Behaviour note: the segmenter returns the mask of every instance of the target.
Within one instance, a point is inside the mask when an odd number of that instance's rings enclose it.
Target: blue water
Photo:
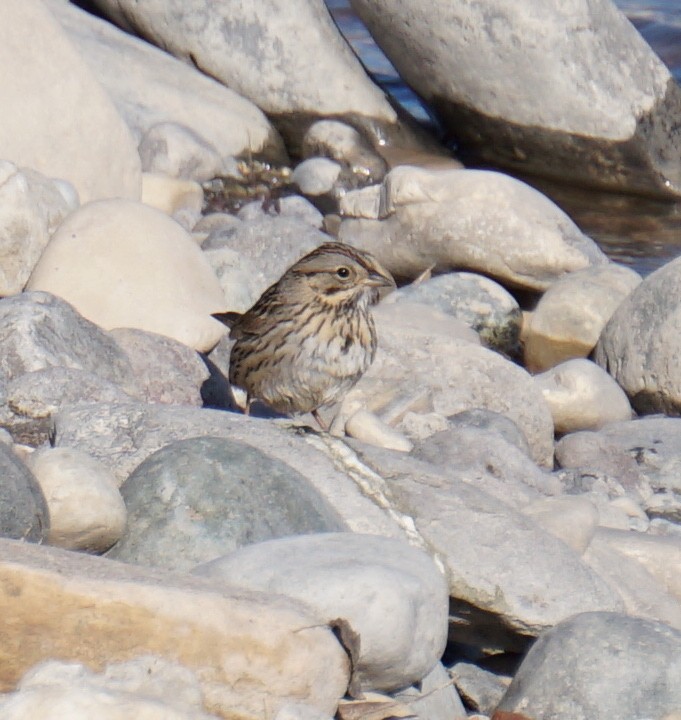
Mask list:
[[[594,238],[612,259],[631,266],[643,275],[648,274],[671,259],[681,255],[681,204],[655,201],[632,197],[601,193],[565,187],[524,177],[559,204],[587,234]],[[435,128],[435,124],[419,98],[402,81],[394,67],[375,44],[366,29],[350,9],[347,0],[326,0],[327,5],[338,26],[374,80],[398,103],[420,122]],[[681,0],[659,0],[653,3],[642,0],[615,0],[618,5],[670,70],[677,82],[681,83]]]

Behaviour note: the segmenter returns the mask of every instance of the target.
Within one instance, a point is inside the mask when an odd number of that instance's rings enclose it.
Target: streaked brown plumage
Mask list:
[[[317,410],[342,398],[367,370],[374,358],[376,350],[376,334],[370,307],[379,300],[379,287],[394,287],[394,279],[370,254],[339,243],[328,243],[322,245],[291,266],[278,281],[264,292],[250,310],[240,316],[230,313],[215,316],[230,326],[230,334],[236,341],[231,351],[229,377],[230,383],[247,391],[247,409],[253,399],[260,399],[275,410],[285,413],[311,412],[322,426]]]

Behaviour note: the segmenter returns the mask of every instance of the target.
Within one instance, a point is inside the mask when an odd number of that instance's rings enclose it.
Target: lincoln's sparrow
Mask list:
[[[369,306],[378,303],[380,287],[395,287],[394,279],[370,254],[342,244],[327,242],[292,265],[275,284],[268,288],[245,314],[226,313],[214,315],[231,327],[230,335],[236,341],[230,353],[229,382],[247,392],[246,414],[253,399],[260,399],[277,411],[287,413],[312,412],[321,427],[325,427],[317,412],[319,408],[337,401],[359,380],[375,358],[377,338]]]

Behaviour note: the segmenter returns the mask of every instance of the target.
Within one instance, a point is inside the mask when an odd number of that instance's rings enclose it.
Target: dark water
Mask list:
[[[586,191],[524,177],[525,181],[535,186],[550,197],[569,214],[584,232],[593,238],[612,259],[632,267],[645,276],[675,257],[681,256],[681,203],[660,202],[636,197]],[[347,0],[325,0],[339,27],[377,83],[421,123],[433,123],[427,111],[416,95],[402,82],[393,66],[376,46],[365,28],[349,8]],[[677,82],[681,83],[681,0],[615,0],[619,6],[667,66]]]

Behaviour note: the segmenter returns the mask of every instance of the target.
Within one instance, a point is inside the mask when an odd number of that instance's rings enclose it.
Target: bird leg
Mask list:
[[[329,428],[327,424],[323,420],[319,414],[318,409],[315,409],[310,412],[314,418],[319,425],[322,431],[328,432]]]

